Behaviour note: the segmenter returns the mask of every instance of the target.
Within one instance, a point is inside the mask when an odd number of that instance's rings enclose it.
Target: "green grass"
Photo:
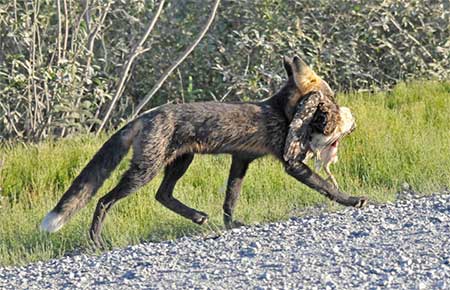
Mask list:
[[[356,116],[358,127],[355,132],[344,140],[340,149],[340,161],[332,168],[343,190],[354,195],[365,195],[378,202],[384,202],[393,200],[402,183],[407,181],[415,190],[427,193],[450,185],[450,83],[424,82],[399,84],[391,93],[339,95],[339,103],[350,107]],[[0,173],[0,185],[3,198],[0,202],[0,265],[25,264],[33,261],[51,259],[79,249],[85,252],[88,248],[88,231],[96,200],[93,201],[58,233],[50,235],[38,232],[38,225],[48,210],[52,208],[76,175],[100,146],[106,137],[81,136],[75,138],[46,142],[36,145],[3,145],[0,149],[0,160],[4,161]],[[146,240],[158,241],[222,229],[222,204],[224,197],[224,188],[230,164],[229,156],[197,156],[186,174],[177,185],[176,196],[190,205],[210,214],[210,228],[198,226],[176,215],[155,202],[154,194],[161,180],[160,175],[137,193],[117,204],[107,218],[103,233],[104,239],[112,246],[122,246]],[[326,203],[333,209],[338,207],[285,174],[281,164],[268,156],[251,164],[236,211],[236,216],[247,223],[266,222],[285,219],[300,212],[302,208],[320,203]],[[126,168],[129,161],[125,160],[97,194],[95,200],[112,188]]]

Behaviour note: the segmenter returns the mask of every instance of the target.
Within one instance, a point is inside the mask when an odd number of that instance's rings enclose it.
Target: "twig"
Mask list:
[[[81,23],[85,17],[85,16],[89,11],[90,7],[89,9],[88,1],[82,1],[85,5],[84,9],[79,16],[76,21],[76,23],[73,29],[71,43],[71,49],[70,47],[71,52],[75,55],[78,55],[78,52],[75,52],[75,46],[77,43],[78,33],[80,29],[81,25]],[[86,27],[89,28],[89,24],[87,23],[86,22]]]
[[[181,73],[179,69],[177,69],[177,73],[180,81],[180,90],[182,101],[182,103],[185,103],[185,99],[184,92],[183,82]]]
[[[85,79],[88,80],[90,76],[90,70],[94,47],[94,42],[97,36],[97,35],[101,28],[109,12],[109,9],[111,5],[110,1],[106,6],[103,12],[100,17],[99,21],[94,29],[90,34],[88,38],[87,51],[87,57],[85,69]],[[89,14],[86,14],[87,19],[89,18]]]
[[[8,107],[8,110],[2,102],[0,102],[0,105],[5,113],[6,120],[10,123],[11,127],[14,131],[17,137],[18,136],[19,138],[23,138],[23,134],[19,131],[15,125],[13,118],[11,117],[11,113]]]
[[[130,119],[134,119],[145,106],[152,98],[172,72],[177,68],[194,49],[205,35],[212,23],[215,17],[218,7],[220,3],[220,0],[216,0],[208,20],[200,33],[197,38],[183,53],[164,73],[158,81],[151,90],[138,105],[135,110]]]
[[[228,88],[227,92],[224,94],[220,100],[220,102],[223,102],[230,93],[232,92],[233,88],[231,87],[229,88]]]
[[[32,121],[31,120],[32,125],[30,129],[30,135],[36,132],[38,120],[37,121],[38,116],[39,96],[38,98],[36,79],[35,75],[36,69],[36,49],[37,33],[39,29],[38,26],[38,18],[40,2],[36,0],[36,2],[32,4],[33,12],[32,40],[31,53],[31,83],[33,91],[34,109],[30,113]]]
[[[389,18],[391,22],[401,33],[402,33],[420,47],[428,57],[430,57],[434,62],[435,60],[432,55],[426,48],[423,44],[419,42],[416,38],[409,33],[403,29],[401,27],[397,22],[391,14]]]
[[[65,26],[64,32],[64,36],[62,50],[62,58],[65,59],[66,57],[67,48],[69,33],[69,22],[68,11],[67,2],[68,1],[64,0],[63,3]]]
[[[163,5],[164,7],[165,0],[161,0],[158,9],[153,18],[151,22],[147,28],[144,34],[139,42],[135,44],[126,63],[121,72],[121,76],[114,96],[106,114],[103,119],[101,124],[96,133],[97,136],[101,132],[109,118],[116,103],[121,95],[123,91],[127,76],[129,72],[133,62],[137,56],[143,53],[148,50],[143,49],[142,46],[145,42],[153,29],[162,11]]]
[[[62,32],[61,15],[61,7],[60,0],[58,0],[56,1],[57,5],[57,11],[58,25],[58,29],[56,41],[56,50],[57,62],[56,60],[57,66],[60,62],[61,56],[61,36]],[[52,58],[53,60],[53,55]]]

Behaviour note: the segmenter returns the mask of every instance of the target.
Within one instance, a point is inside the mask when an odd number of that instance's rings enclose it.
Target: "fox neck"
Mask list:
[[[269,98],[262,102],[265,103],[284,114],[287,120],[292,120],[293,114],[296,106],[301,97],[297,90],[293,79],[289,78],[287,82],[279,91]]]

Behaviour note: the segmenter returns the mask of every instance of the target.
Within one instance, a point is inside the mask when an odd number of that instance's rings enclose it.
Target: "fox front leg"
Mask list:
[[[330,183],[325,180],[317,174],[312,171],[308,166],[301,162],[286,162],[285,165],[286,172],[295,178],[309,187],[315,190],[324,195],[330,199],[335,201],[342,205],[347,206],[351,206],[359,208],[363,207],[367,204],[368,200],[366,197],[361,197],[349,196],[346,194],[341,192],[335,187]]]
[[[225,200],[223,206],[224,213],[223,217],[225,226],[228,230],[229,229],[237,227],[244,225],[244,224],[238,221],[233,220],[233,212],[240,194],[242,183],[250,163],[254,159],[242,159],[237,156],[233,155],[231,167],[229,176],[227,184],[226,195]]]

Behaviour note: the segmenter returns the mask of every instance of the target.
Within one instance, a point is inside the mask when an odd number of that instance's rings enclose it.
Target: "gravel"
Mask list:
[[[35,263],[22,267],[12,267],[0,268],[0,289],[165,289],[185,288],[196,289],[344,289],[450,289],[450,191],[418,199],[406,189],[398,197],[398,201],[392,204],[370,205],[362,210],[347,208],[335,213],[325,212],[282,222],[233,229],[216,238],[188,237],[160,243],[145,243],[104,253],[99,256],[79,255]]]

